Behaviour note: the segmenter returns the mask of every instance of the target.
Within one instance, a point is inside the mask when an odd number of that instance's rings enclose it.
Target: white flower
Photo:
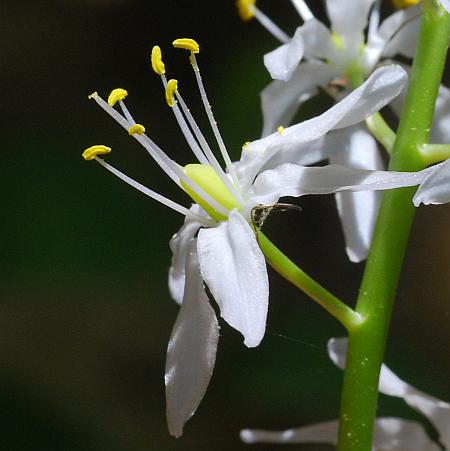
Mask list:
[[[169,243],[173,254],[169,277],[169,285],[172,296],[181,306],[168,346],[165,382],[169,432],[180,437],[185,423],[195,412],[208,386],[213,370],[218,340],[218,324],[214,311],[210,306],[203,282],[205,282],[218,305],[222,318],[243,335],[247,347],[256,347],[264,336],[268,306],[268,279],[265,261],[251,226],[251,211],[256,205],[275,205],[281,193],[276,179],[271,193],[268,181],[259,173],[270,167],[270,157],[278,148],[314,140],[317,152],[328,152],[318,145],[318,140],[329,131],[356,124],[391,101],[402,89],[406,81],[406,72],[398,66],[385,67],[375,72],[367,82],[330,110],[319,117],[286,129],[281,135],[276,134],[250,144],[244,152],[241,162],[231,163],[211,110],[201,78],[195,55],[198,51],[198,44],[189,38],[174,41],[175,46],[190,50],[190,57],[204,105],[225,164],[225,170],[221,168],[180,94],[176,80],[167,81],[159,47],[154,48],[152,54],[152,67],[161,77],[165,90],[167,102],[171,106],[183,133],[198,161],[183,168],[167,156],[159,146],[145,134],[144,126],[135,123],[124,102],[127,92],[122,89],[113,90],[106,103],[96,92],[91,97],[138,141],[167,175],[197,203],[188,209],[141,185],[96,156],[111,151],[106,146],[93,146],[84,152],[85,159],[93,159],[120,178],[145,194],[184,215],[185,223]],[[254,159],[248,165],[246,158],[256,152],[262,158],[255,163]],[[123,114],[112,108],[117,102],[120,106]],[[312,191],[317,191],[317,183],[310,180],[313,186]],[[329,146],[337,146],[330,139]],[[293,187],[293,196],[299,190]],[[332,189],[339,191],[340,184]],[[347,179],[338,182],[347,184]]]
[[[445,450],[450,450],[450,404],[422,392],[403,381],[390,370],[384,363],[380,374],[379,391],[384,394],[401,398],[411,407],[425,416],[435,428],[439,435],[439,439]],[[377,418],[375,425],[373,444],[373,451],[437,451],[441,448],[428,437],[422,425],[418,422],[396,418]],[[248,443],[266,442],[279,443],[326,443],[335,445],[337,441],[338,421],[329,421],[299,428],[291,429],[281,432],[257,430],[241,430],[241,439]],[[347,338],[331,339],[328,344],[328,353],[333,362],[342,370],[345,366],[345,361],[347,345]]]
[[[420,18],[420,8],[416,7],[401,10],[388,17],[380,24],[380,0],[326,0],[326,7],[330,21],[330,29],[314,17],[304,0],[291,0],[304,21],[291,39],[255,6],[255,2],[239,0],[241,17],[246,11],[248,20],[252,15],[283,43],[280,47],[264,56],[264,62],[274,81],[261,92],[263,119],[263,137],[274,132],[279,125],[289,125],[302,103],[318,93],[318,87],[326,87],[333,79],[348,92],[351,88],[351,79],[353,75],[368,77],[380,60],[398,55],[413,57]],[[381,196],[378,192],[340,193],[335,196],[345,238],[347,255],[352,262],[359,262],[366,258],[369,250]],[[339,134],[340,152],[335,151],[326,156],[331,164],[338,164],[360,169],[377,170],[383,169],[384,165],[375,140],[363,124],[353,128],[348,128]],[[318,163],[325,156],[317,154],[314,158],[310,156],[308,164]],[[418,2],[410,0],[407,5]]]
[[[440,3],[443,8],[449,13],[450,13],[450,1],[448,0],[439,0]]]

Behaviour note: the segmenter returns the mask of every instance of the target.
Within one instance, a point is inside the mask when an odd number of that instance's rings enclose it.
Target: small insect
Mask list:
[[[259,205],[252,208],[251,213],[251,220],[253,225],[257,232],[261,230],[264,224],[264,223],[273,211],[281,211],[292,210],[301,211],[302,209],[301,207],[296,205],[285,203],[279,203],[269,206]]]

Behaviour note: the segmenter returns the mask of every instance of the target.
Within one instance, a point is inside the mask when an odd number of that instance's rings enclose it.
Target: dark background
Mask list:
[[[178,78],[182,92],[206,130],[206,123],[185,53],[171,48],[173,38],[194,36],[201,44],[200,65],[222,134],[234,159],[238,158],[241,144],[258,137],[261,126],[258,93],[270,81],[262,66],[262,54],[278,45],[256,22],[240,23],[232,1],[187,1],[91,0],[19,1],[3,0],[0,6],[0,53],[2,86],[2,207],[0,265],[0,450],[13,451],[231,450],[243,449],[237,434],[241,427],[283,428],[337,418],[341,374],[328,360],[324,347],[329,337],[343,335],[343,328],[303,295],[271,272],[271,299],[267,334],[261,346],[251,350],[243,346],[240,335],[223,323],[217,363],[211,385],[196,415],[188,422],[182,439],[169,438],[165,425],[163,376],[166,345],[179,307],[168,296],[166,281],[171,256],[167,242],[182,224],[182,217],[136,192],[95,164],[82,161],[80,153],[87,147],[101,142],[114,148],[108,160],[139,181],[187,206],[188,196],[175,190],[142,150],[86,96],[96,89],[105,97],[115,87],[125,87],[129,93],[127,104],[152,137],[175,159],[185,165],[192,157],[163,99],[160,81],[150,69],[149,54],[154,43],[162,46],[169,77]],[[449,207],[421,207],[417,213],[396,306],[386,361],[401,377],[441,399],[450,400],[449,327]],[[354,303],[363,266],[347,262],[332,196],[301,199],[302,212],[273,215],[266,228],[267,234],[300,265],[333,291]],[[290,2],[264,1],[259,6],[291,34],[300,22]],[[381,397],[380,414],[420,418],[397,400]],[[316,101],[309,106],[309,115],[320,110]],[[267,444],[254,449],[275,449]]]

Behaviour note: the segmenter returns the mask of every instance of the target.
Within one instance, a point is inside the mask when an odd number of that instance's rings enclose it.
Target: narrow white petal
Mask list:
[[[330,19],[332,30],[342,36],[345,40],[347,45],[351,45],[353,41],[357,40],[356,45],[359,46],[362,34],[368,23],[368,14],[375,0],[359,0],[356,2],[353,0],[326,0],[327,11]]]
[[[178,232],[174,234],[169,243],[170,248],[172,252],[172,262],[169,270],[168,283],[171,296],[180,305],[183,299],[185,283],[185,267],[189,244],[203,225],[188,215],[185,220],[184,224]],[[192,206],[190,210],[199,215],[206,216],[202,209],[196,204]]]
[[[272,51],[264,56],[264,64],[273,79],[278,80],[286,81],[290,79],[295,69],[302,59],[304,52],[304,44],[301,32],[297,30],[293,37],[288,43],[283,45]]]
[[[349,259],[354,262],[359,262],[365,259],[370,248],[374,227],[378,213],[381,197],[381,193],[377,191],[366,191],[364,192],[340,192],[335,195],[339,214],[344,233],[346,244],[346,249]],[[381,170],[384,166],[375,140],[363,126],[354,126],[347,129],[348,146],[340,152],[331,155],[329,160],[331,164],[336,164],[353,168],[372,170]]]
[[[308,99],[317,93],[317,87],[326,85],[334,74],[328,66],[320,62],[303,62],[295,70],[289,82],[284,82],[276,80],[269,84],[261,93],[261,102],[263,118],[263,130],[262,135],[266,136],[276,131],[279,125],[286,126],[290,124],[301,104]]]
[[[335,165],[331,165],[320,167],[307,167],[291,164],[284,164],[275,169],[266,171],[257,177],[253,186],[253,200],[262,204],[269,205],[277,202],[280,197],[288,196],[299,197],[304,195],[336,193],[342,191],[377,191],[418,185],[432,172],[436,170],[440,165],[417,172],[374,171],[357,169]]]
[[[188,257],[186,261],[186,286],[183,301],[169,341],[167,355],[165,376],[167,415],[168,426],[170,434],[178,437],[182,435],[184,424],[196,411],[207,389],[214,367],[219,335],[219,328],[214,310],[210,305],[203,286],[203,281],[200,274],[196,250],[196,244],[194,240],[190,245]]]
[[[443,8],[449,13],[450,13],[450,0],[440,0],[440,2]]]
[[[235,210],[230,213],[228,221],[221,222],[218,227],[200,230],[198,238],[198,251],[201,270],[203,277],[220,308],[221,315],[227,323],[243,334],[246,346],[251,347],[257,346],[264,336],[268,306],[268,278],[265,260],[256,240],[254,233],[247,222],[240,213]]]
[[[240,439],[246,443],[273,443],[288,444],[311,443],[325,443],[333,445],[337,443],[338,424],[337,420],[327,422],[319,423],[298,428],[289,429],[284,431],[272,431],[253,429],[245,429],[240,432]]]
[[[420,15],[404,24],[402,28],[388,41],[382,53],[382,57],[391,57],[397,55],[402,55],[409,58],[413,58],[416,48],[420,25]]]
[[[427,178],[423,181],[413,199],[414,205],[417,206],[422,203],[426,205],[431,204],[441,204],[450,202],[450,160],[448,160],[435,168],[437,169],[430,173]]]
[[[255,177],[262,166],[269,159],[280,149],[286,150],[291,149],[295,150],[299,143],[312,141],[321,137],[331,130],[343,128],[356,124],[383,107],[399,94],[407,81],[407,74],[400,66],[392,65],[379,68],[372,74],[366,82],[341,101],[324,113],[314,118],[286,128],[281,135],[275,133],[259,140],[253,142],[248,145],[242,155],[240,165],[245,168],[248,178]]]
[[[305,49],[305,58],[319,59],[331,61],[335,58],[337,50],[332,41],[332,36],[330,30],[321,22],[314,18],[304,23],[299,29],[301,32],[303,38]]]

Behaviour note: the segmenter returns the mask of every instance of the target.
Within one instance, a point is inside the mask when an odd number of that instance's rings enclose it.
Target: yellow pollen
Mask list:
[[[174,106],[174,97],[175,93],[178,89],[178,81],[175,79],[170,79],[167,84],[166,90],[165,93],[166,101],[169,106],[172,107]]]
[[[395,7],[400,8],[398,9],[407,8],[413,6],[419,3],[421,1],[419,0],[392,0],[392,4],[393,3]]]
[[[108,98],[108,103],[111,107],[113,106],[119,101],[123,100],[128,94],[126,90],[121,88],[118,88],[113,90],[110,94]]]
[[[135,124],[129,128],[128,131],[129,135],[131,135],[136,134],[141,135],[145,133],[145,128],[143,125],[139,124]]]
[[[100,155],[107,154],[111,152],[111,148],[103,145],[95,145],[88,148],[82,153],[82,157],[87,161],[92,160],[98,155]]]
[[[249,141],[245,142],[242,146],[242,150],[245,150],[251,143],[252,142]]]
[[[174,40],[172,44],[176,48],[178,48],[188,50],[194,53],[199,53],[199,45],[194,39],[186,38],[181,38]]]
[[[280,125],[277,129],[278,134],[281,135],[282,135],[282,134],[284,131],[284,127]]]
[[[155,73],[159,75],[164,75],[165,73],[165,66],[162,60],[162,55],[161,50],[159,46],[155,46],[152,48],[151,57],[151,61],[152,67]]]
[[[251,20],[254,16],[254,10],[253,6],[255,5],[256,1],[257,0],[237,0],[236,2],[236,6],[238,10],[238,13],[242,21],[247,21]]]

